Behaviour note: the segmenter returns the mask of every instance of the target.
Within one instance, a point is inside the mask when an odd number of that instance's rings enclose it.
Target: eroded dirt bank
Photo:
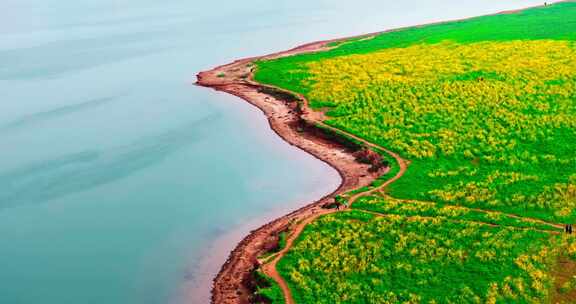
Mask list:
[[[355,148],[336,137],[325,133],[314,127],[315,123],[323,120],[323,113],[309,111],[306,102],[299,97],[272,87],[261,85],[252,80],[254,66],[252,62],[257,59],[267,59],[307,52],[321,51],[329,41],[309,44],[288,51],[261,57],[244,59],[207,71],[199,73],[197,84],[240,97],[260,109],[267,117],[271,128],[287,142],[304,150],[330,165],[340,173],[342,180],[340,187],[331,194],[289,214],[273,221],[253,231],[236,246],[214,280],[212,298],[212,303],[249,303],[251,292],[250,273],[257,265],[257,257],[275,244],[278,232],[285,230],[290,223],[309,217],[322,205],[332,201],[335,195],[370,184],[377,177],[379,173],[369,173],[369,165],[357,162],[353,153]]]

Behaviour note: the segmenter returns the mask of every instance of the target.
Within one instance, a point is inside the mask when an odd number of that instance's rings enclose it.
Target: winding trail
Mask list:
[[[292,294],[287,284],[277,270],[276,266],[279,261],[292,247],[294,242],[300,235],[306,226],[319,217],[325,215],[339,212],[342,210],[336,209],[320,209],[320,211],[315,212],[311,215],[301,220],[291,231],[286,241],[285,247],[280,251],[267,259],[267,261],[262,266],[262,270],[265,274],[273,279],[280,287],[284,295],[286,304],[295,304]],[[368,191],[356,194],[349,199],[349,206],[351,206],[355,201],[361,197],[369,195],[380,191],[403,176],[407,169],[407,162],[397,154],[384,148],[348,133],[323,124],[323,126],[333,129],[337,132],[342,133],[355,139],[371,147],[383,150],[395,159],[399,167],[398,173],[393,177],[378,187],[376,187]]]
[[[544,233],[558,235],[562,233],[559,231],[544,230],[536,228],[528,227],[502,226],[503,225],[486,222],[473,220],[447,218],[446,221],[461,223],[473,223],[493,227],[512,227],[519,230],[529,230]],[[395,214],[388,214],[372,211],[360,209],[355,209],[361,212],[370,214],[379,217],[389,217],[397,215]],[[439,217],[433,216],[409,215],[411,216],[403,216],[407,219],[415,218],[418,219],[434,219]]]
[[[302,109],[303,113],[301,117],[309,123],[317,124],[338,134],[344,135],[357,141],[368,147],[378,149],[383,151],[395,159],[399,169],[396,174],[381,185],[370,190],[356,194],[349,198],[349,207],[361,197],[370,195],[374,193],[380,192],[389,185],[402,177],[408,168],[408,162],[402,158],[399,154],[391,151],[386,148],[368,141],[348,132],[335,128],[324,123],[325,115],[321,112],[316,112],[310,109],[308,101],[302,94],[298,94],[278,87],[256,83],[253,79],[253,71],[251,71],[249,80],[252,84],[267,87],[297,95],[303,102]],[[300,235],[307,225],[319,217],[325,215],[340,212],[340,209],[320,209],[319,211],[315,209],[312,214],[304,218],[301,218],[297,225],[291,229],[291,232],[288,237],[284,248],[272,256],[268,258],[262,266],[262,271],[279,285],[284,295],[286,304],[295,304],[292,294],[286,282],[278,272],[276,266],[279,261],[292,247],[294,242]]]
[[[464,208],[471,211],[475,211],[487,214],[494,214],[501,215],[516,219],[523,221],[526,221],[548,226],[559,229],[564,229],[564,225],[535,218],[530,217],[520,216],[515,214],[494,210],[490,210],[477,208],[465,207],[467,206],[453,205],[459,207]],[[430,204],[437,205],[437,203],[429,201],[414,200],[406,199],[397,199],[400,201],[407,203],[417,203]],[[387,198],[393,198],[383,193],[382,192],[382,197]],[[366,209],[362,211],[367,211]]]

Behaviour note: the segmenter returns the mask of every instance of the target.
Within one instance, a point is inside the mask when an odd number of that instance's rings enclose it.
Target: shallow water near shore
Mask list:
[[[235,97],[192,85],[196,72],[240,58],[275,52],[307,42],[365,33],[410,25],[464,17],[541,4],[537,1],[435,1],[411,0],[400,3],[379,1],[334,1],[314,0],[223,2],[209,1],[87,0],[70,3],[54,0],[5,0],[0,3],[0,303],[15,304],[101,304],[208,303],[210,282],[237,242],[252,229],[335,190],[340,182],[337,172],[311,156],[283,142],[269,127],[260,111]]]

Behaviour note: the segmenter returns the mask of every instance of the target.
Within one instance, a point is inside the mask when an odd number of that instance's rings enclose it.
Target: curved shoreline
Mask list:
[[[214,280],[212,291],[212,303],[247,303],[251,292],[247,285],[250,273],[257,264],[257,258],[266,248],[277,233],[283,230],[295,219],[299,219],[309,213],[313,209],[331,200],[337,194],[370,184],[378,175],[368,173],[368,165],[357,163],[354,156],[343,147],[331,141],[308,132],[302,132],[298,130],[298,125],[302,120],[301,115],[284,101],[260,92],[265,86],[258,84],[251,80],[252,69],[250,64],[253,60],[262,59],[268,59],[308,52],[321,51],[326,44],[336,40],[331,40],[307,44],[287,51],[265,56],[249,58],[236,61],[199,74],[197,85],[208,87],[237,96],[258,108],[265,114],[272,130],[288,143],[303,150],[337,170],[341,178],[340,186],[336,190],[322,198],[275,220],[253,231],[240,242],[230,254],[227,260]]]
[[[326,143],[321,139],[308,137],[305,133],[295,131],[291,124],[300,120],[322,121],[323,113],[308,111],[305,106],[302,113],[295,113],[294,109],[290,109],[285,102],[260,92],[261,88],[269,88],[286,92],[290,91],[261,84],[253,80],[253,69],[250,64],[255,60],[272,59],[306,53],[326,51],[331,48],[327,44],[361,38],[369,39],[380,34],[410,28],[467,20],[476,17],[470,17],[453,20],[436,22],[341,38],[308,43],[289,50],[266,55],[241,59],[198,74],[197,85],[208,87],[237,96],[257,107],[266,115],[271,129],[287,142],[311,154],[318,159],[326,163],[338,171],[342,180],[340,186],[332,193],[315,202],[290,213],[267,224],[252,232],[240,242],[232,252],[216,277],[211,291],[212,295],[212,303],[248,303],[250,292],[247,287],[251,271],[258,265],[257,258],[259,254],[265,251],[266,242],[285,229],[295,219],[302,220],[314,213],[313,209],[329,201],[338,194],[369,184],[376,176],[368,173],[367,166],[358,164],[350,153],[337,157],[333,155],[335,147],[334,142]],[[491,15],[515,13],[531,7],[499,12]]]

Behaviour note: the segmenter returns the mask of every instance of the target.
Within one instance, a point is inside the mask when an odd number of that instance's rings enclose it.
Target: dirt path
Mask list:
[[[463,208],[471,211],[475,211],[487,214],[494,214],[506,216],[523,221],[531,222],[556,228],[560,229],[564,229],[564,225],[539,219],[528,217],[521,216],[514,214],[504,212],[500,211],[483,209],[478,208],[474,208],[458,205],[451,205],[447,204],[446,206],[453,206]],[[419,203],[437,205],[437,203],[428,201],[413,200],[405,199],[396,199],[402,202],[411,203]],[[393,199],[392,197],[382,194],[382,197],[386,198]]]
[[[304,102],[302,108],[303,113],[302,118],[313,124],[318,124],[325,128],[354,139],[368,147],[378,149],[384,151],[396,160],[396,164],[399,168],[397,174],[381,185],[365,192],[358,193],[349,198],[349,208],[357,200],[361,197],[373,194],[381,191],[389,185],[403,176],[407,169],[408,163],[398,154],[378,145],[345,131],[335,128],[324,123],[325,118],[323,113],[311,110],[307,99],[301,94],[295,94]],[[328,214],[339,212],[340,210],[331,209],[333,210],[320,209],[320,211],[314,210],[312,214],[304,215],[307,216],[300,221],[292,230],[286,241],[286,246],[280,251],[273,256],[268,258],[266,263],[262,267],[262,271],[279,285],[284,295],[286,304],[295,304],[292,294],[287,284],[277,270],[276,266],[279,261],[292,247],[294,242],[300,235],[307,225],[319,217]],[[293,94],[295,93],[283,89],[278,87],[265,85],[267,87]],[[248,81],[256,85],[251,76]]]
[[[293,246],[294,242],[300,235],[306,226],[316,219],[321,216],[342,211],[339,209],[320,209],[319,211],[315,209],[306,217],[301,220],[296,226],[292,228],[291,232],[287,238],[285,247],[280,251],[267,259],[267,262],[263,263],[262,270],[265,274],[273,279],[280,287],[284,296],[286,304],[295,304],[292,294],[287,284],[277,270],[277,264]],[[353,203],[361,197],[370,195],[383,189],[403,176],[407,169],[407,162],[397,154],[382,147],[369,142],[346,132],[334,128],[334,131],[347,135],[363,143],[367,146],[385,151],[396,160],[399,170],[397,174],[378,187],[376,187],[368,191],[356,194],[349,199],[349,207],[351,207]],[[321,122],[317,122],[324,126],[333,129],[332,127],[326,125]]]
[[[534,218],[529,217],[525,217],[513,214],[495,211],[490,211],[482,209],[474,208],[469,208],[470,210],[487,213],[496,213],[500,214],[524,221],[528,221],[541,224],[544,225],[550,226],[555,228],[564,229],[564,225],[556,223],[546,221]]]
[[[274,280],[280,287],[283,293],[286,304],[295,304],[292,294],[287,284],[277,270],[276,266],[280,259],[291,249],[294,242],[301,233],[306,226],[320,216],[336,212],[332,210],[323,210],[305,219],[296,226],[292,231],[286,241],[286,246],[280,251],[272,257],[272,260],[270,260],[266,263],[262,265],[262,271],[268,276]]]
[[[527,227],[521,227],[509,226],[480,221],[471,220],[457,219],[447,218],[446,220],[451,222],[466,223],[474,223],[487,226],[494,227],[510,227],[521,230],[530,230],[539,232],[544,233],[558,235],[563,232],[558,231],[544,230],[535,228]],[[374,215],[380,217],[386,217],[395,216],[395,214],[386,214],[368,210],[356,209],[358,211]],[[426,216],[414,215],[412,216],[405,216],[406,219],[414,218],[427,219],[434,219],[438,217],[432,216]]]

